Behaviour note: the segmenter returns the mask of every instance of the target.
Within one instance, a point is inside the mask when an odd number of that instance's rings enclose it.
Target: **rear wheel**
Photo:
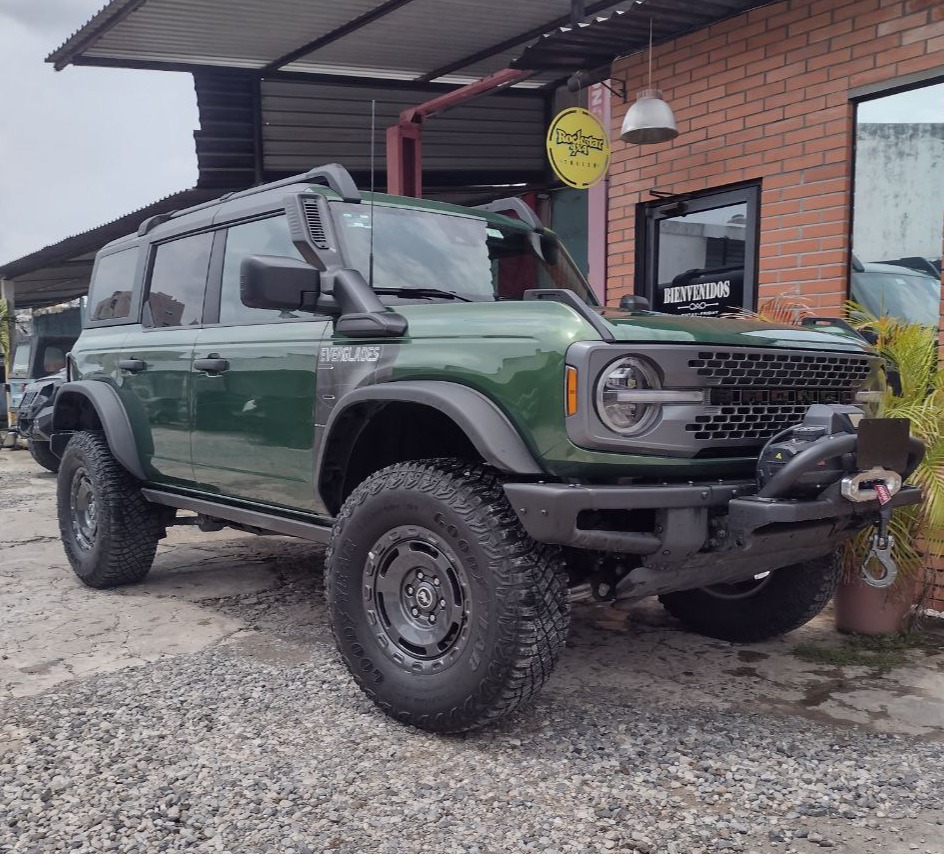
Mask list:
[[[71,438],[62,458],[57,485],[57,502],[60,533],[66,554],[75,573],[88,587],[107,588],[138,581],[146,576],[152,564],[158,541],[163,535],[163,509],[150,503],[143,497],[136,481],[113,457],[103,434],[99,432],[77,432]]]
[[[755,642],[777,637],[803,625],[820,613],[833,596],[841,574],[841,566],[836,555],[829,555],[771,571],[748,580],[662,595],[660,599],[665,609],[691,630],[710,637],[735,642]]]
[[[28,442],[28,448],[31,455],[36,462],[41,466],[52,472],[58,472],[60,464],[60,459],[52,452],[49,441],[34,440],[30,439]]]
[[[549,676],[564,646],[568,620],[566,575],[559,549],[535,543],[523,531],[494,473],[453,459],[398,463],[371,476],[353,492],[338,515],[327,556],[327,597],[335,638],[345,662],[361,688],[384,711],[398,720],[434,732],[459,732],[480,727],[516,709],[531,698]]]

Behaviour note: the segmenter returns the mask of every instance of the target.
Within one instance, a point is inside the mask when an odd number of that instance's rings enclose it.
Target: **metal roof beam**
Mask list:
[[[286,54],[274,60],[262,68],[260,73],[264,75],[278,70],[284,66],[348,35],[384,17],[413,1],[411,0],[387,0],[381,5],[370,11]]]
[[[422,83],[427,83],[498,54],[543,35],[558,27],[567,26],[571,23],[570,15],[565,15],[501,42],[455,61],[416,78],[413,82]],[[607,8],[619,5],[619,0],[601,0],[587,6],[585,11],[587,18]]]

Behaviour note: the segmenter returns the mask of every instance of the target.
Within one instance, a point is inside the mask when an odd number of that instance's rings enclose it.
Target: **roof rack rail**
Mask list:
[[[341,164],[332,163],[313,168],[307,172],[271,182],[254,186],[243,190],[228,194],[226,198],[239,198],[283,186],[305,182],[322,184],[340,195],[345,202],[361,202],[361,196],[356,184],[350,174]]]
[[[240,191],[228,192],[215,199],[183,209],[157,214],[146,219],[138,226],[138,236],[143,236],[156,226],[173,218],[216,205],[223,201],[248,196],[278,187],[307,182],[322,184],[340,195],[345,202],[360,203],[361,196],[355,181],[347,170],[340,164],[333,163],[311,169],[307,172],[271,182],[254,186]]]
[[[519,219],[525,222],[533,228],[542,228],[543,224],[533,209],[518,197],[509,197],[475,206],[476,208],[499,214],[513,213]]]
[[[156,214],[149,217],[142,221],[137,231],[137,236],[142,236],[146,234],[153,228],[160,224],[169,220],[179,211],[173,210]]]

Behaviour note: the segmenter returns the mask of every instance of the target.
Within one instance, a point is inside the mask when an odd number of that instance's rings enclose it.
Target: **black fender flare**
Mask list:
[[[316,467],[316,482],[320,483],[325,451],[329,444],[333,429],[342,417],[351,407],[359,404],[392,401],[417,403],[435,408],[455,422],[488,464],[502,471],[519,475],[540,476],[545,474],[508,418],[488,397],[472,388],[451,382],[404,380],[364,386],[345,394],[332,411],[323,430]]]
[[[148,479],[138,451],[129,416],[116,390],[106,382],[90,380],[81,380],[62,384],[57,391],[52,417],[52,425],[54,449],[60,456],[64,446],[55,439],[58,434],[74,432],[79,426],[72,415],[76,398],[82,398],[93,407],[103,428],[110,449],[116,460],[135,477],[144,482]]]

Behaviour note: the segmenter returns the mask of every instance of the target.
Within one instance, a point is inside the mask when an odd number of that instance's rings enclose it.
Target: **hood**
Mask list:
[[[680,316],[651,313],[632,313],[606,308],[601,314],[614,330],[614,335],[619,342],[702,344],[767,348],[785,348],[855,352],[872,352],[870,346],[858,336],[834,327],[827,330],[773,323],[743,318]]]

